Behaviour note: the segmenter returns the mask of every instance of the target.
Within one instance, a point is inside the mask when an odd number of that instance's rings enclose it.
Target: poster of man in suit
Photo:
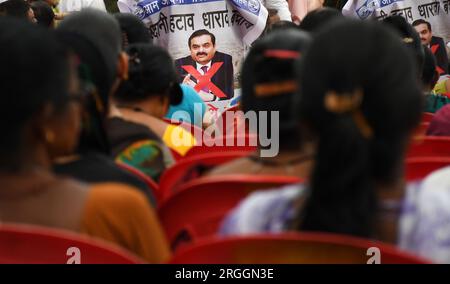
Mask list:
[[[433,35],[431,24],[423,19],[419,19],[414,21],[412,25],[414,26],[420,37],[422,44],[428,47],[432,52],[436,60],[437,68],[439,75],[448,74],[448,66],[449,64],[446,50],[446,46],[442,37],[438,37]]]
[[[428,46],[435,56],[437,62],[439,75],[448,74],[448,60],[447,58],[445,44],[450,42],[450,23],[449,18],[450,10],[449,8],[450,0],[356,0],[348,0],[342,10],[344,16],[352,17],[363,20],[382,20],[390,16],[400,16],[415,27],[421,38],[422,44]]]
[[[234,76],[232,60],[232,56],[228,54],[221,52],[216,49],[216,39],[215,35],[205,29],[194,31],[188,40],[188,44],[190,55],[175,60],[175,64],[180,75],[182,82],[196,89],[204,101],[227,100],[234,96],[234,85],[233,80]]]
[[[264,30],[267,22],[268,12],[260,0],[118,0],[119,10],[123,13],[132,13],[141,19],[147,27],[154,44],[161,46],[167,49],[174,60],[180,76],[180,82],[191,86],[201,95],[213,117],[218,115],[226,109],[233,106],[233,102],[237,102],[240,94],[240,70],[245,54],[256,39],[260,37]]]

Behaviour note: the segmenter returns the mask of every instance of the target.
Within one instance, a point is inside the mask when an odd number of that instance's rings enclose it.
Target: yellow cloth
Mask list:
[[[179,126],[173,125],[168,125],[164,133],[163,138],[163,142],[171,149],[175,151],[183,157],[192,147],[196,145],[197,142],[194,136],[189,132],[183,128]]]
[[[170,250],[164,233],[160,225],[156,214],[152,209],[144,195],[140,192],[123,184],[111,183],[103,183],[101,184],[93,185],[88,195],[81,221],[81,232],[96,237],[115,243],[139,256],[150,263],[162,263],[168,260],[170,256]]]
[[[440,94],[444,94],[448,93],[446,86],[446,84],[447,80],[443,80],[439,82],[435,85],[435,86],[433,90],[435,92],[433,93]]]

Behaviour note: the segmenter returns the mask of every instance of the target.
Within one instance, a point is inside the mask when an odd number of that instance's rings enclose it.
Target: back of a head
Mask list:
[[[23,0],[9,0],[0,4],[0,15],[15,17],[23,19],[27,19],[28,17],[28,12],[30,8],[30,6],[27,1]]]
[[[117,64],[119,56],[122,50],[121,43],[121,33],[119,24],[113,16],[97,9],[92,9],[88,8],[80,11],[72,13],[59,23],[58,29],[62,31],[69,32],[80,35],[87,39],[99,50],[101,58],[106,66],[106,71],[109,87],[111,88],[117,76]]]
[[[418,76],[416,77],[420,78],[421,77],[424,60],[424,53],[421,42],[420,38],[413,26],[406,21],[402,16],[394,15],[396,16],[390,16],[384,19],[382,22],[392,29],[396,31],[400,36],[402,41],[408,48],[412,53],[416,60]]]
[[[308,13],[301,22],[299,26],[300,29],[308,32],[315,33],[319,31],[322,28],[326,26],[331,22],[336,19],[342,17],[342,14],[338,9],[327,7],[316,9]]]
[[[348,20],[341,20],[318,34],[300,66],[300,119],[319,141],[315,166],[311,180],[311,194],[305,212],[302,229],[334,232],[368,237],[374,233],[374,224],[377,205],[375,186],[381,184],[390,185],[400,178],[403,156],[406,144],[410,134],[420,121],[422,101],[422,94],[415,76],[415,67],[412,57],[398,36],[377,22],[367,22]]]
[[[45,27],[53,27],[55,16],[55,15],[51,7],[47,2],[40,0],[31,3],[31,8],[33,9],[35,17],[37,21],[37,23]]]
[[[121,34],[119,25],[114,17],[102,11],[94,9],[84,9],[79,12],[75,12],[64,18],[58,26],[57,30],[62,41],[74,51],[80,58],[82,70],[81,78],[90,85],[87,99],[84,106],[86,114],[83,119],[84,119],[80,140],[77,152],[81,154],[92,152],[110,154],[110,146],[107,137],[105,127],[105,122],[109,109],[109,97],[117,77],[117,66],[120,54],[122,50],[121,43]]]
[[[0,114],[0,127],[2,135],[0,146],[1,167],[13,167],[14,163],[20,162],[20,148],[25,144],[21,140],[23,127],[38,114],[47,103],[52,104],[58,109],[67,100],[68,76],[68,65],[65,51],[53,35],[49,31],[25,21],[6,17],[0,17],[0,44],[2,52],[0,52],[0,81],[3,109]],[[10,164],[2,164],[11,157]]]
[[[151,43],[149,31],[144,24],[139,18],[132,14],[126,13],[118,13],[113,15],[118,22],[122,33],[122,47],[125,49],[129,44],[142,43]]]
[[[290,21],[282,20],[283,21],[279,21],[272,24],[268,30],[267,33],[270,33],[274,31],[291,29],[293,28],[295,29],[299,27],[294,23]]]
[[[128,103],[144,101],[149,98],[155,96],[168,96],[170,104],[175,105],[179,104],[182,99],[182,91],[178,83],[178,78],[173,59],[167,51],[161,47],[143,43],[131,44],[126,50],[129,55],[129,76],[128,80],[122,82],[118,90],[115,94],[115,98],[122,103]]]
[[[243,64],[241,75],[242,92],[241,101],[243,112],[253,111],[257,112],[262,111],[279,111],[280,149],[298,149],[300,146],[299,137],[295,135],[296,125],[297,120],[292,107],[297,85],[295,79],[295,61],[302,56],[311,43],[311,39],[309,35],[296,29],[281,30],[274,31],[256,42],[252,47]],[[271,125],[269,120],[268,125]]]

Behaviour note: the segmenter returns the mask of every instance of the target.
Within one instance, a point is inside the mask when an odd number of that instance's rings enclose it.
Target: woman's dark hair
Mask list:
[[[128,45],[138,43],[145,43],[150,44],[151,42],[149,31],[144,24],[139,18],[132,14],[124,13],[118,13],[114,15],[120,26],[122,33],[122,48],[124,49],[128,47]]]
[[[279,111],[280,146],[280,150],[298,150],[301,146],[299,134],[297,130],[297,118],[292,109],[295,93],[297,85],[295,81],[294,64],[297,59],[301,57],[311,43],[311,38],[307,34],[296,29],[288,29],[284,30],[274,31],[256,42],[252,47],[243,64],[241,75],[242,94],[241,101],[242,109],[246,114],[249,110],[257,112],[262,111],[269,112],[268,116],[267,129],[270,129],[272,115],[269,111]],[[263,87],[267,85],[270,91],[271,85],[277,89],[264,94],[259,91]],[[296,84],[293,87],[291,83]]]
[[[69,99],[68,94],[68,59],[66,51],[49,31],[25,21],[6,17],[0,17],[0,84],[3,108],[0,114],[0,127],[2,135],[0,142],[0,167],[6,169],[16,169],[20,167],[22,162],[21,152],[24,145],[22,130],[41,111],[45,104],[52,104],[56,110],[62,110]]]
[[[117,79],[117,70],[118,60],[122,50],[122,43],[120,26],[116,19],[111,15],[98,9],[86,8],[78,12],[72,12],[59,23],[57,29],[61,31],[73,33],[90,41],[95,47],[98,52],[99,59],[102,63],[104,82],[103,86],[97,85],[98,90],[102,96],[110,95],[112,87]]]
[[[326,27],[329,23],[338,18],[343,17],[342,13],[338,9],[327,7],[323,7],[325,8],[320,8],[312,11],[307,14],[301,22],[299,26],[300,29],[307,32],[314,33],[318,32],[321,28]]]
[[[110,105],[109,96],[117,79],[117,67],[119,57],[122,51],[121,42],[121,34],[119,25],[116,19],[111,15],[97,9],[86,8],[79,12],[75,12],[64,18],[58,26],[57,31],[60,35],[61,40],[77,54],[80,60],[80,64],[79,68],[81,79],[85,86],[87,96],[85,101],[81,136],[77,152],[83,154],[90,152],[97,152],[109,155],[111,152],[109,142],[106,134],[105,125]]]
[[[140,44],[132,44],[126,50],[129,56],[129,76],[128,80],[123,81],[115,95],[115,97],[120,103],[137,102],[142,101],[154,96],[168,96],[171,105],[178,105],[182,99],[182,91],[178,81],[178,77],[173,60],[167,51],[161,47],[142,43]]]
[[[109,155],[111,151],[106,132],[105,126],[110,104],[108,93],[110,87],[106,71],[107,67],[100,56],[100,52],[92,42],[80,34],[63,30],[57,30],[57,35],[60,41],[75,54],[78,59],[78,72],[83,96],[83,102],[82,129],[81,130],[77,153],[84,154],[91,152],[97,152]]]
[[[416,81],[416,67],[412,57],[398,36],[377,22],[366,22],[341,19],[319,33],[298,67],[300,71],[300,98],[298,111],[301,121],[318,139],[316,162],[310,181],[310,193],[304,209],[299,216],[300,229],[304,230],[333,232],[368,237],[374,235],[374,223],[377,211],[376,184],[390,185],[397,181],[402,172],[402,164],[405,147],[410,134],[419,122],[421,117],[422,93]]]
[[[37,21],[37,23],[45,27],[52,27],[53,23],[54,23],[55,15],[51,7],[47,2],[40,0],[31,3],[31,8],[33,9],[35,17]]]
[[[433,89],[435,85],[439,79],[439,74],[437,70],[436,69],[437,63],[436,65],[436,60],[434,56],[429,48],[423,45],[424,55],[424,62],[422,74],[422,82],[425,87]]]
[[[299,27],[294,23],[290,21],[282,20],[274,23],[267,29],[266,34],[270,33],[274,31],[284,30],[291,29],[296,29]]]
[[[28,12],[30,8],[30,4],[27,1],[23,0],[9,0],[0,4],[0,15],[15,17],[24,19],[28,18]]]
[[[424,61],[424,50],[423,50],[420,38],[418,34],[411,24],[408,23],[404,17],[397,15],[393,15],[395,16],[390,16],[384,19],[382,22],[399,34],[403,43],[407,46],[409,51],[412,52],[416,62],[417,78],[421,78]]]

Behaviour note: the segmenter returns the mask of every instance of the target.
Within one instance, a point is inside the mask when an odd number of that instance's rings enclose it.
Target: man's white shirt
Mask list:
[[[84,8],[92,8],[101,10],[106,12],[107,11],[103,0],[61,0],[58,6],[59,12],[66,13],[77,11],[79,11]]]
[[[196,62],[196,69],[201,73],[199,74],[205,75],[205,73],[202,69],[202,67],[207,66],[207,70],[209,71],[211,67],[212,63],[212,61],[208,62],[207,64],[203,65],[200,64]]]

